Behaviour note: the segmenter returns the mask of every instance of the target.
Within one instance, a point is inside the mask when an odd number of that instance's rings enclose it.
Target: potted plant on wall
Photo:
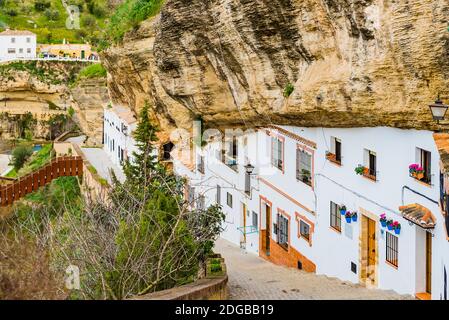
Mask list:
[[[397,221],[396,221],[393,223],[393,227],[395,234],[399,235],[400,233],[401,228],[401,224]]]
[[[349,211],[347,211],[345,215],[346,221],[347,223],[351,223],[352,219],[352,213]]]
[[[360,165],[358,165],[355,169],[356,174],[359,175],[363,175],[365,173],[366,169],[364,166]]]
[[[409,172],[411,176],[419,180],[421,180],[424,176],[424,169],[418,164],[410,164],[409,167]]]
[[[383,228],[384,226],[384,229],[387,225],[387,221],[385,213],[384,213],[380,215],[380,222]]]
[[[358,215],[356,211],[352,212],[352,213],[351,217],[353,222],[357,222]]]
[[[388,230],[393,230],[393,220],[389,219],[387,222],[387,226]]]
[[[344,205],[340,205],[342,206],[339,206],[340,213],[341,215],[345,215],[346,213],[346,206]]]

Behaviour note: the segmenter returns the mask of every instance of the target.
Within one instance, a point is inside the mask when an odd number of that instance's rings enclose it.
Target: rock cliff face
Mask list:
[[[191,119],[201,116],[208,126],[254,126],[272,123],[311,126],[353,127],[358,126],[392,126],[406,128],[435,128],[427,107],[439,93],[449,104],[449,2],[445,0],[168,0],[159,16],[142,24],[139,29],[128,34],[123,45],[111,48],[102,55],[109,74],[108,83],[112,99],[117,103],[128,105],[137,110],[147,99],[154,107],[154,111],[163,128],[190,127]],[[295,90],[287,99],[283,93],[288,84],[292,84]]]
[[[38,120],[45,120],[52,115],[66,112],[71,106],[75,111],[74,118],[83,132],[89,137],[87,144],[102,144],[102,121],[103,109],[109,101],[106,83],[104,79],[90,79],[79,81],[74,87],[69,86],[69,80],[77,74],[82,66],[74,64],[49,62],[42,62],[36,65],[32,63],[13,65],[0,65],[0,114],[19,115],[29,112]],[[9,138],[14,137],[14,123],[1,123],[0,128],[2,133],[0,138]],[[43,138],[47,130],[37,129],[34,133],[36,138]],[[2,122],[7,122],[4,116]]]
[[[87,79],[80,82],[74,87],[70,89],[71,97],[71,104],[75,111],[74,119],[79,125],[83,133],[87,135],[88,138],[86,142],[87,145],[101,145],[103,137],[103,111],[109,102],[108,90],[107,88],[105,79]]]

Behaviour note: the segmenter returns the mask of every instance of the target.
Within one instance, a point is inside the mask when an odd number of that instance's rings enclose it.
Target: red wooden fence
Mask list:
[[[0,207],[9,205],[28,194],[34,192],[40,187],[49,183],[54,179],[64,176],[81,176],[83,171],[83,161],[81,157],[75,156],[68,156],[64,157],[59,157],[54,159],[47,165],[23,177],[8,185],[0,187]]]

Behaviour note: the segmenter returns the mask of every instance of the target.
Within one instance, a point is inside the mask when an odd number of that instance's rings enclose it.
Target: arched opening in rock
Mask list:
[[[171,151],[173,150],[174,146],[174,144],[170,141],[162,146],[162,161],[170,161],[171,159]]]

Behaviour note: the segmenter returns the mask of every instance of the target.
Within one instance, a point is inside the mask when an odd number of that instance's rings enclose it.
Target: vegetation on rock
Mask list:
[[[103,65],[99,63],[97,64],[91,64],[87,66],[80,70],[77,77],[77,81],[84,79],[99,78],[105,78],[107,74],[106,70],[103,66]]]
[[[123,39],[125,33],[138,26],[140,22],[158,14],[165,0],[125,0],[116,10],[111,18],[107,27],[105,42],[103,43],[105,47],[112,42],[115,43],[120,43]]]

